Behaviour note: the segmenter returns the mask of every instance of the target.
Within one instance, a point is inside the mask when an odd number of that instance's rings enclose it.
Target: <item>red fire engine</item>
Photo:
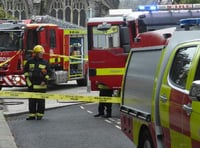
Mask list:
[[[177,26],[180,19],[191,17],[198,17],[200,14],[199,10],[178,10],[152,11],[158,9],[165,9],[163,5],[151,7],[152,6],[144,6],[139,8],[145,10],[150,10],[142,12],[140,11],[129,13],[123,16],[110,16],[106,17],[90,18],[87,25],[88,37],[88,44],[89,66],[89,78],[91,85],[91,90],[98,90],[102,91],[105,89],[118,90],[114,92],[120,92],[121,88],[122,78],[124,74],[124,70],[128,54],[131,48],[158,45],[163,44],[157,35],[157,39],[153,39],[153,33],[149,31],[151,31],[170,27]],[[174,8],[172,7],[166,7],[167,8]],[[172,33],[172,29],[169,33]],[[109,97],[112,94],[108,94]]]
[[[76,80],[78,85],[87,85],[87,70],[88,66],[87,57],[87,53],[86,34],[86,30],[82,28],[73,28],[63,29],[54,24],[41,24],[37,23],[29,24],[18,23],[14,23],[6,23],[0,24],[0,88],[5,87],[22,86],[26,86],[25,79],[23,73],[23,68],[24,64],[28,58],[32,55],[31,51],[35,45],[39,44],[43,46],[45,50],[45,57],[50,63],[53,70],[53,74],[49,83],[58,85],[61,84],[65,84],[71,80]]]

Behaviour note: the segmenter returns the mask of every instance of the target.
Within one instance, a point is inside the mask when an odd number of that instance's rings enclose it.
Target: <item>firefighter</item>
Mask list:
[[[98,106],[98,114],[94,115],[94,117],[101,117],[108,118],[112,117],[112,103],[104,103],[100,102]],[[113,93],[113,90],[105,89],[101,89],[100,92],[99,96],[107,96],[112,97]],[[104,112],[105,110],[105,114]]]
[[[33,57],[29,59],[25,65],[24,69],[24,73],[26,78],[26,82],[28,87],[29,92],[40,92],[45,93],[47,88],[47,82],[51,73],[51,70],[49,64],[46,60],[43,59],[44,49],[41,45],[36,45],[33,50]],[[41,120],[44,114],[45,106],[45,99],[29,99],[29,117],[25,119],[29,120],[33,120],[38,119],[36,120]]]

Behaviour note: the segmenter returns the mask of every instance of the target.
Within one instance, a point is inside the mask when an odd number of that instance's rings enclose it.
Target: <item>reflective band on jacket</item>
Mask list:
[[[49,80],[49,75],[46,75],[45,78],[47,80]]]
[[[61,62],[61,58],[50,58],[49,61],[49,63],[52,63]]]
[[[34,69],[35,65],[36,64],[29,64],[29,68],[32,69]]]
[[[47,85],[33,85],[33,89],[47,89]]]
[[[24,73],[25,76],[29,76],[29,73],[27,72]]]
[[[26,81],[27,85],[30,87],[32,84],[29,78],[27,76]]]
[[[46,65],[41,64],[40,63],[38,67],[41,69],[45,69],[46,67]]]

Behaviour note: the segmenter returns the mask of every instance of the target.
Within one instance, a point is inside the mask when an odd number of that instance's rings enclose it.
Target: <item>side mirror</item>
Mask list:
[[[197,81],[193,81],[191,88],[189,92],[189,96],[192,101],[200,101],[200,80],[195,80]]]

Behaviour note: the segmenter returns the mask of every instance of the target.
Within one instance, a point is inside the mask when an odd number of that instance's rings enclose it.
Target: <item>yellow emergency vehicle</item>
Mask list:
[[[132,49],[128,58],[125,75],[123,80],[122,103],[120,110],[121,114],[121,124],[122,130],[133,142],[138,148],[200,148],[200,26],[199,28],[200,19],[185,19],[180,21],[181,27],[176,29],[166,47],[164,46],[154,46]]]

